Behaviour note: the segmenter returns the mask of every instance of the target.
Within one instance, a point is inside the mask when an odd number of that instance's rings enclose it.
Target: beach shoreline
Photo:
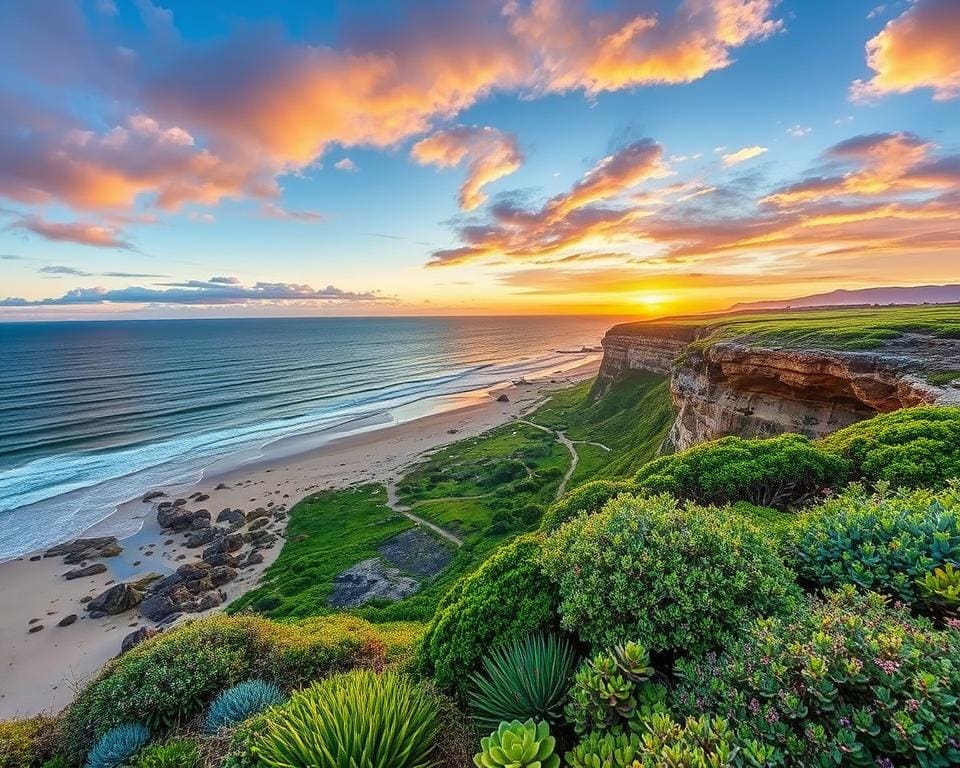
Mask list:
[[[313,435],[284,438],[237,467],[212,468],[196,483],[142,489],[142,495],[118,506],[115,512],[83,532],[82,538],[117,534],[123,550],[116,556],[89,560],[107,566],[103,573],[67,581],[62,575],[76,566],[65,565],[61,557],[43,557],[43,552],[29,553],[0,565],[0,719],[58,711],[71,701],[75,689],[99,670],[103,663],[118,653],[125,634],[155,624],[141,617],[137,608],[115,615],[91,619],[80,600],[101,594],[112,583],[135,580],[148,574],[169,575],[181,564],[199,560],[201,548],[186,548],[183,536],[161,529],[157,521],[157,502],[176,499],[203,496],[202,504],[215,519],[220,509],[267,510],[270,514],[269,532],[282,538],[286,512],[300,499],[318,490],[371,482],[388,483],[425,454],[444,445],[479,434],[528,413],[552,391],[594,376],[600,360],[592,358],[520,383],[508,383],[476,392],[447,396],[448,402],[401,405],[387,423],[380,421],[319,442]],[[227,599],[213,610],[181,615],[179,621],[216,611],[254,586],[279,553],[283,540],[279,537],[273,546],[258,550],[264,559],[240,569],[238,577],[221,587]],[[157,491],[166,494],[145,504],[141,496]],[[78,617],[65,627],[58,624],[70,616]],[[497,401],[502,393],[508,401]]]

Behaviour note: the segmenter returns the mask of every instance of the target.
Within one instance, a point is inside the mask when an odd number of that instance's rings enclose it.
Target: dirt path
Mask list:
[[[463,540],[452,533],[413,513],[410,508],[400,504],[396,491],[396,487],[395,482],[391,481],[386,484],[387,494],[387,500],[386,505],[395,512],[403,515],[416,524],[430,529],[443,538],[451,542],[458,547],[463,546]]]
[[[577,452],[573,441],[568,438],[564,432],[556,431],[552,429],[524,419],[517,419],[518,422],[535,428],[553,435],[558,441],[566,447],[571,456],[571,463],[563,477],[558,487],[555,497],[555,501],[560,499],[563,495],[566,489],[567,484],[575,471],[579,461],[579,456]],[[605,446],[601,446],[608,450]]]

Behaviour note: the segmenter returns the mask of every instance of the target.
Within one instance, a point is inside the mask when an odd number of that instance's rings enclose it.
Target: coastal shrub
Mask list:
[[[252,616],[215,617],[198,620],[150,639],[112,661],[79,694],[58,725],[58,739],[65,754],[77,753],[112,727],[136,718],[161,731],[196,715],[217,693],[250,677],[260,678],[290,689],[335,671],[345,671],[358,666],[382,666],[384,647],[372,625],[357,618],[341,615],[317,618],[287,625]]]
[[[905,608],[887,605],[887,599],[875,592],[863,593],[848,585],[792,617],[758,620],[744,638],[731,645],[722,656],[680,661],[677,670],[682,679],[674,703],[690,713],[711,712],[725,715],[738,724],[738,733],[745,751],[766,752],[770,765],[837,766],[896,765],[946,766],[960,764],[960,700],[960,623],[950,620],[944,630],[936,630],[927,618],[913,618]]]
[[[593,731],[565,755],[567,768],[658,768],[688,766],[692,768],[722,768],[735,765],[738,753],[734,731],[725,719],[710,716],[688,717],[684,723],[676,722],[668,713],[658,713],[643,722],[638,730],[618,733]]]
[[[726,504],[738,501],[746,501],[759,506],[785,510],[803,504],[830,488],[846,482],[849,472],[849,463],[845,458],[822,450],[802,435],[786,434],[766,439],[745,439],[731,436],[698,445],[680,453],[657,458],[641,468],[634,477],[638,488],[643,493],[666,493],[702,504]]]
[[[544,570],[559,589],[561,625],[597,649],[633,641],[654,652],[665,654],[700,653],[720,646],[754,618],[788,610],[797,604],[798,587],[769,542],[753,527],[732,515],[691,505],[681,508],[673,497],[662,495],[647,498],[624,496],[609,501],[600,513],[571,520],[547,538],[542,557]]]
[[[220,693],[211,705],[206,718],[204,728],[207,733],[215,733],[222,728],[235,725],[270,707],[282,702],[285,698],[280,688],[273,684],[260,680],[249,680],[238,684]]]
[[[121,768],[129,763],[131,759],[150,742],[151,736],[150,728],[138,723],[128,723],[111,729],[105,733],[96,743],[87,756],[85,768]]]
[[[657,713],[665,712],[666,690],[663,686],[650,682],[653,671],[649,655],[642,646],[631,642],[607,652],[603,652],[582,663],[575,676],[565,716],[579,735],[592,730],[611,731],[625,728],[639,729],[642,721]]]
[[[154,744],[145,748],[137,755],[136,768],[195,768],[200,761],[200,751],[196,741],[186,738],[176,738],[160,744]]]
[[[922,406],[899,410],[856,423],[838,431],[820,441],[821,448],[851,461],[853,476],[871,483],[884,480],[895,486],[920,487],[938,487],[944,485],[948,479],[960,477],[960,407]]]
[[[356,671],[329,678],[293,695],[288,703],[269,712],[265,719],[265,731],[256,741],[256,755],[263,764],[277,768],[292,766],[316,766],[326,768],[354,765],[369,768],[426,768],[430,763],[439,726],[437,699],[430,691],[408,677],[389,672]]]
[[[903,489],[892,493],[883,485],[874,493],[869,493],[860,485],[854,484],[838,496],[807,512],[797,527],[795,543],[790,550],[794,567],[801,578],[819,587],[832,587],[848,584],[885,593],[905,602],[929,609],[938,606],[938,601],[929,599],[920,582],[937,567],[960,564],[960,484],[953,482],[941,492]]]
[[[544,720],[555,726],[563,720],[563,707],[576,660],[576,654],[569,641],[551,634],[537,632],[494,649],[482,658],[482,671],[470,676],[471,686],[469,701],[475,719],[482,727],[496,727],[499,722],[506,720]]]
[[[41,761],[47,751],[46,738],[52,723],[52,719],[42,716],[21,719],[0,721],[0,768],[30,768]]]
[[[549,725],[546,721],[535,722],[532,718],[524,722],[517,720],[501,723],[495,731],[481,740],[481,751],[473,757],[476,768],[560,768],[560,758],[555,752],[556,742],[554,737],[550,735]]]
[[[550,507],[544,515],[541,524],[542,531],[551,532],[567,521],[582,514],[597,512],[606,502],[622,493],[636,493],[636,487],[632,482],[612,480],[597,480],[587,483],[567,493]]]
[[[936,607],[945,614],[956,615],[960,612],[960,570],[956,569],[950,562],[944,566],[936,568],[917,582],[924,600],[928,604]]]
[[[553,625],[556,606],[556,592],[550,581],[543,575],[538,563],[543,542],[539,536],[531,534],[519,537],[494,553],[473,573],[457,582],[443,599],[425,633],[418,653],[418,665],[421,671],[432,676],[441,688],[465,696],[470,673],[478,668],[482,656],[491,648],[539,630],[549,630]]]
[[[256,745],[261,736],[266,732],[268,710],[252,717],[238,724],[231,734],[223,760],[223,768],[257,768],[261,766],[255,752]]]

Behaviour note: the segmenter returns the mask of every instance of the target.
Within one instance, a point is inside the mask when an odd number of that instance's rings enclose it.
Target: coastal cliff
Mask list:
[[[960,367],[960,339],[932,338],[922,334],[902,334],[869,351],[841,351],[751,339],[749,334],[727,340],[717,333],[717,323],[696,324],[680,318],[678,323],[664,322],[623,324],[610,329],[603,340],[604,356],[597,382],[601,390],[630,371],[644,370],[668,376],[676,417],[665,447],[677,451],[724,435],[761,436],[794,431],[816,439],[872,415],[923,404],[957,405],[960,400],[960,389],[955,385],[936,386],[925,379],[928,372]]]

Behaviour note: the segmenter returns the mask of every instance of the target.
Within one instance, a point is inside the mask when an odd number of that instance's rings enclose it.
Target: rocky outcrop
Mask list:
[[[724,435],[759,436],[795,431],[815,439],[874,414],[922,404],[960,404],[960,388],[935,386],[927,382],[924,375],[960,360],[960,340],[906,334],[886,342],[878,351],[864,352],[776,347],[751,343],[750,338],[716,342],[703,341],[711,331],[705,326],[662,323],[620,325],[610,330],[603,341],[604,357],[598,380],[601,389],[630,371],[641,370],[668,375],[677,416],[665,448],[677,450]]]

